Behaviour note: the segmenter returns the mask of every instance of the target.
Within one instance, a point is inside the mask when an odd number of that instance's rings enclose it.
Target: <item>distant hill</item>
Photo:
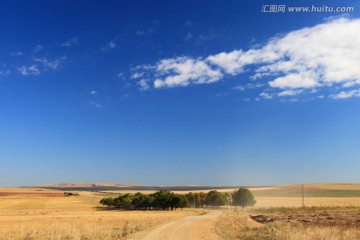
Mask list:
[[[195,185],[173,186],[148,186],[137,184],[125,184],[103,183],[61,183],[57,184],[45,184],[37,187],[40,187],[50,189],[69,191],[105,191],[128,190],[136,190],[140,191],[149,190],[160,190],[162,189],[174,191],[189,191],[202,190],[225,189],[232,189],[240,187],[247,187],[245,186],[199,186]]]
[[[40,187],[55,188],[73,188],[77,187],[84,188],[103,187],[115,187],[120,188],[125,187],[144,186],[140,184],[125,184],[107,183],[58,183],[56,184],[48,184],[40,185]]]

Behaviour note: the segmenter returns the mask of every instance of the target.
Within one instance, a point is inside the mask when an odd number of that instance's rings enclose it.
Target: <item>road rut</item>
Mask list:
[[[150,231],[146,235],[138,239],[145,240],[196,240],[200,239],[213,240],[219,240],[220,238],[216,235],[214,227],[215,221],[222,213],[221,211],[211,211],[206,214],[199,216],[191,216],[180,219],[160,226]]]

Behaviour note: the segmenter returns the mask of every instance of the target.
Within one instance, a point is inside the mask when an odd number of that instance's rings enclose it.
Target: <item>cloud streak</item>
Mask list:
[[[30,66],[22,66],[17,69],[20,74],[24,76],[33,75],[39,75],[41,73],[37,65],[32,65]]]
[[[311,90],[332,87],[349,88],[356,87],[360,82],[360,19],[339,18],[330,20],[312,27],[308,27],[271,38],[268,42],[259,47],[246,50],[237,49],[230,52],[222,52],[204,57],[192,58],[186,56],[164,59],[152,65],[152,68],[146,70],[140,67],[136,68],[142,72],[146,71],[145,75],[152,83],[152,88],[165,88],[213,83],[221,80],[226,76],[235,76],[246,72],[251,75],[250,79],[266,85],[262,88],[278,91],[275,95],[280,97],[297,95],[303,93],[307,89]],[[358,96],[350,90],[339,96]],[[264,94],[261,96],[269,99],[268,95]],[[239,87],[244,91],[247,87]]]
[[[79,39],[75,37],[76,38],[72,38],[68,40],[61,44],[61,46],[66,47],[70,47],[79,43]]]

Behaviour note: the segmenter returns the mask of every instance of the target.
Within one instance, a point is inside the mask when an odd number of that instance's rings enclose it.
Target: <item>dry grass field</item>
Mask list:
[[[100,197],[90,192],[82,192],[77,196],[64,197],[63,192],[57,191],[38,189],[28,189],[4,188],[0,190],[2,194],[0,197],[0,239],[18,240],[43,239],[122,239],[136,232],[146,230],[162,223],[189,215],[195,215],[202,214],[204,210],[194,210],[188,209],[181,211],[126,211],[108,210],[98,205]]]
[[[228,209],[219,219],[216,225],[216,232],[224,239],[242,239],[255,240],[259,239],[268,240],[319,240],[321,239],[334,240],[342,239],[347,240],[355,240],[360,239],[360,198],[359,196],[360,184],[306,184],[304,189],[305,191],[305,208],[302,208],[301,189],[301,185],[291,185],[274,187],[266,189],[252,189],[253,193],[257,201],[256,207],[248,208],[246,212],[242,210]]]
[[[325,206],[360,206],[360,184],[342,183],[335,183],[331,184],[304,184],[304,204],[309,207],[314,206],[322,207]],[[302,185],[285,185],[283,186],[279,186],[268,188],[259,188],[251,189],[257,201],[256,207],[302,207]]]
[[[320,208],[316,207],[303,210],[298,208],[263,209],[247,212],[230,210],[223,214],[219,219],[216,225],[216,231],[223,239],[272,240],[320,240],[324,239],[329,240],[355,240],[360,239],[360,208],[352,207],[344,208],[330,207]]]
[[[99,205],[99,200],[106,195],[115,193],[104,193],[81,191],[78,196],[65,196],[63,191],[52,190],[41,188],[0,188],[0,239],[28,239],[120,239],[131,238],[133,233],[148,230],[160,224],[186,216],[203,214],[205,210],[196,210],[190,209],[174,211],[131,211],[109,210]],[[360,184],[306,184],[305,189],[305,209],[301,209],[301,185],[290,185],[251,189],[257,200],[257,205],[246,212],[229,208],[224,208],[224,213],[218,220],[216,227],[217,234],[225,239],[360,239],[360,194]],[[326,222],[317,222],[322,216],[334,219],[354,219],[339,226],[338,221]],[[263,222],[252,219],[248,216],[263,215],[265,219],[276,219],[269,222]],[[308,216],[312,216],[311,221],[307,223]],[[224,188],[221,192],[232,191]],[[289,222],[289,215],[293,218]],[[306,221],[302,221],[304,217]]]

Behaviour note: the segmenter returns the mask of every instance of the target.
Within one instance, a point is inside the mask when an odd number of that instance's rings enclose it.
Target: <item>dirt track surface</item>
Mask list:
[[[223,213],[220,211],[211,211],[205,215],[197,216],[192,216],[183,218],[160,226],[154,229],[149,232],[144,236],[138,239],[145,240],[195,240],[199,239],[216,240],[220,239],[216,234],[214,229],[215,219]]]

